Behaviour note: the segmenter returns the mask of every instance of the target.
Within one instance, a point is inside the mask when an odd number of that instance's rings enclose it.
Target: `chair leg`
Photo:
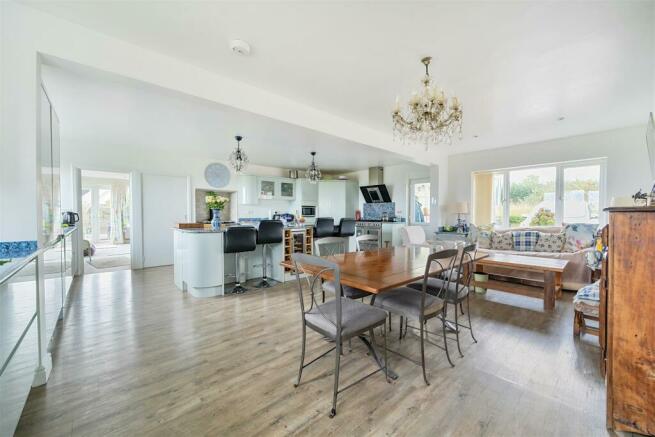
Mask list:
[[[426,383],[429,387],[430,383],[427,378],[425,366],[424,339],[424,329],[425,329],[424,325],[423,320],[420,320],[419,323],[420,327],[421,347],[421,359],[423,375],[425,383]]]
[[[389,322],[389,332],[393,331],[392,330],[392,321],[391,314],[390,312],[388,316]]]
[[[339,352],[341,349],[341,341],[340,337],[337,337],[337,346],[335,352],[335,368],[334,385],[332,407],[329,416],[331,418],[335,417],[336,413],[336,405],[338,392],[339,378],[339,374],[340,358],[341,354]]]
[[[388,370],[389,370],[388,362],[387,343],[386,322],[384,325],[384,341],[383,346],[384,344],[384,350],[385,376],[387,383],[391,383],[391,379],[390,381],[389,376]]]
[[[322,290],[322,303],[325,303],[325,292],[326,291]]]
[[[459,333],[460,329],[459,330],[458,316],[458,312],[457,303],[455,303],[455,322],[456,332],[455,330],[457,346],[460,357],[463,357],[463,354],[461,350],[459,337]]]
[[[446,324],[446,306],[444,303],[444,308],[442,311],[442,324],[444,343],[444,347],[447,357],[448,361],[452,368],[453,366],[454,368],[454,364],[451,359],[449,354],[448,347],[447,337]]]
[[[306,344],[306,327],[304,323],[303,322],[302,337],[302,343],[301,354],[299,370],[298,377],[296,384],[294,384],[294,388],[299,386],[304,365],[305,352]]]
[[[462,316],[464,315],[463,304],[463,302],[460,302],[459,306],[460,308],[460,312]]]
[[[582,323],[582,313],[576,310],[574,313],[574,317],[573,332],[574,336],[580,336],[581,327]]]
[[[467,308],[467,313],[468,317],[469,329],[471,336],[475,344],[476,342],[477,344],[477,339],[474,337],[471,319],[470,306],[469,297],[468,293],[466,298]]]
[[[259,288],[267,288],[271,287],[271,285],[268,281],[267,274],[267,255],[266,257],[267,251],[267,244],[263,244],[262,247],[263,272],[262,280],[254,287]]]
[[[236,294],[240,294],[245,293],[246,290],[247,292],[247,288],[243,287],[240,282],[240,273],[239,252],[235,253],[235,265],[236,281],[235,286],[232,291],[232,293]]]
[[[400,316],[399,319],[399,341],[402,340],[403,336],[402,334],[403,330],[403,316]]]

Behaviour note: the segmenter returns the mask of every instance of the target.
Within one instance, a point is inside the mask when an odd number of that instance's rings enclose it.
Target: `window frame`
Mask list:
[[[430,226],[433,219],[432,216],[432,210],[429,203],[428,208],[430,209],[430,213],[429,217],[430,221],[426,222],[416,222],[414,218],[415,218],[415,192],[414,187],[418,184],[423,184],[425,183],[430,184],[430,193],[432,189],[430,177],[425,177],[421,178],[413,178],[409,179],[408,188],[409,192],[408,199],[409,203],[408,208],[409,213],[407,222],[412,225],[426,226]]]
[[[475,200],[475,174],[502,174],[504,179],[503,182],[504,186],[502,199],[503,211],[503,222],[500,226],[503,228],[510,228],[509,218],[510,206],[509,198],[511,181],[509,175],[511,171],[555,167],[556,172],[555,215],[555,226],[563,226],[562,222],[564,211],[564,170],[568,168],[582,167],[596,165],[600,166],[599,183],[599,226],[607,225],[607,214],[603,211],[606,206],[607,202],[606,175],[607,169],[607,158],[595,158],[589,159],[569,161],[523,166],[500,169],[496,170],[478,171],[471,172],[471,199]],[[475,217],[475,212],[476,205],[473,205],[471,217]]]

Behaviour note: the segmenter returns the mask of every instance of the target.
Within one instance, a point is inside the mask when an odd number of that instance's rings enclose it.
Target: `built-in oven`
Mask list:
[[[359,237],[363,235],[373,235],[375,238],[359,240],[359,246],[360,250],[374,250],[383,247],[383,234],[382,223],[378,221],[358,221],[356,224],[356,237]]]
[[[316,206],[314,205],[302,205],[301,208],[301,215],[306,218],[312,218],[316,217]]]

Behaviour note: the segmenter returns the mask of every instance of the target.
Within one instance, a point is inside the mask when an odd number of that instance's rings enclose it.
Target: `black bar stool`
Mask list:
[[[262,248],[263,275],[262,280],[254,287],[259,288],[267,288],[271,286],[267,277],[267,256],[266,256],[268,245],[282,243],[284,235],[284,224],[278,220],[262,220],[259,225],[257,233],[256,243],[259,245],[263,245]]]
[[[234,226],[228,228],[224,235],[224,253],[235,253],[235,269],[236,277],[235,286],[231,291],[236,294],[244,293],[247,289],[240,284],[240,276],[239,253],[254,251],[256,248],[257,232],[254,227],[246,226]]]
[[[355,235],[356,229],[355,225],[356,223],[354,219],[350,218],[341,218],[338,226],[335,226],[334,232],[334,236],[346,238],[346,237],[350,237]]]
[[[330,237],[334,236],[334,219],[330,217],[319,217],[316,221],[314,229],[314,238],[319,238]]]

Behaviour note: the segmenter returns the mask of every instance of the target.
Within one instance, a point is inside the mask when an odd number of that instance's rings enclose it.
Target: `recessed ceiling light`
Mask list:
[[[563,116],[559,116],[557,120],[560,121],[562,121],[566,118]]]
[[[230,47],[233,52],[233,53],[245,56],[249,55],[251,50],[250,45],[245,41],[237,39],[230,41]]]

